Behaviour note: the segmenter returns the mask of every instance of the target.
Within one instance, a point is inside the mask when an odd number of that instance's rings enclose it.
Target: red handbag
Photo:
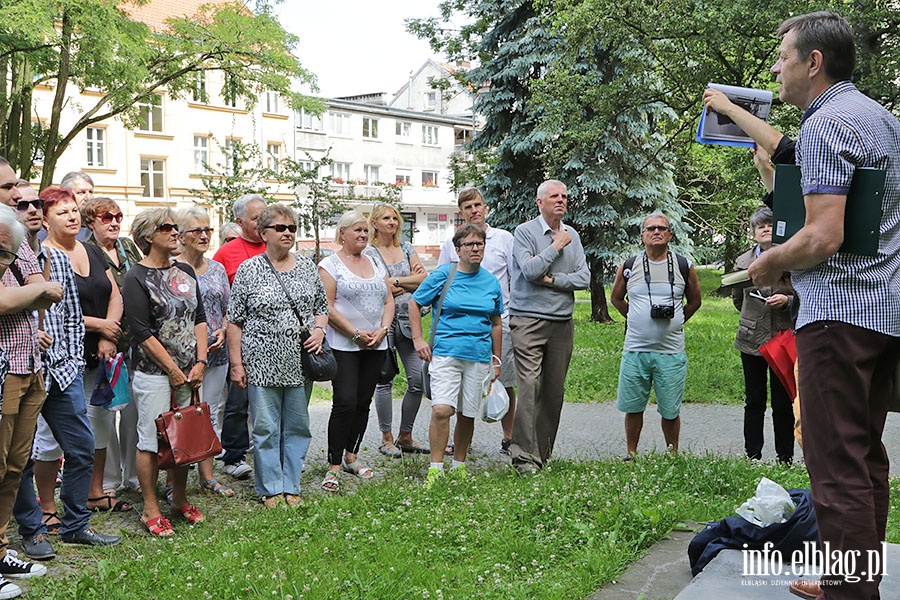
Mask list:
[[[207,403],[199,401],[199,391],[193,388],[191,392],[191,403],[183,408],[178,407],[175,389],[171,393],[171,403],[170,410],[161,414],[155,421],[157,430],[158,448],[158,469],[166,469],[193,464],[215,456],[222,452],[222,445],[213,428]]]

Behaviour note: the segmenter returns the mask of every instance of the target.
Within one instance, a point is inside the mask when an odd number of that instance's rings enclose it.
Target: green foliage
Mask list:
[[[268,176],[268,171],[263,165],[263,158],[259,146],[255,144],[247,144],[239,140],[230,140],[225,145],[218,141],[213,135],[209,134],[219,148],[219,155],[224,157],[223,161],[213,165],[204,164],[206,172],[200,177],[205,189],[192,189],[191,193],[203,198],[207,203],[217,208],[220,224],[233,219],[232,208],[233,204],[241,195],[260,192],[265,189],[264,179]]]
[[[220,2],[202,6],[196,15],[168,17],[165,32],[153,32],[147,25],[130,20],[127,13],[145,0],[3,0],[0,15],[0,151],[13,159],[17,171],[30,172],[33,140],[21,134],[31,123],[31,91],[37,83],[54,87],[52,114],[39,116],[48,120],[42,186],[51,183],[57,159],[85,127],[114,116],[133,126],[138,120],[138,104],[162,87],[174,99],[193,91],[195,73],[219,71],[229,75],[236,95],[251,107],[264,90],[277,90],[294,107],[322,108],[319,104],[291,90],[294,81],[314,85],[315,77],[303,68],[291,52],[298,39],[281,27],[268,3],[258,3],[255,16],[240,2]],[[69,111],[62,111],[71,87],[101,92],[99,96],[82,97],[83,106],[75,106],[75,122],[68,121]]]
[[[456,599],[481,598],[554,599],[589,598],[677,524],[686,520],[701,522],[729,517],[751,495],[762,476],[788,487],[808,487],[808,479],[802,467],[788,468],[737,458],[653,455],[625,464],[617,460],[574,463],[556,460],[537,476],[524,478],[507,468],[483,468],[468,480],[445,477],[427,493],[421,488],[427,461],[392,461],[387,474],[348,493],[329,497],[323,492],[308,493],[301,510],[265,510],[248,504],[246,499],[206,500],[204,506],[218,504],[205,523],[189,528],[178,523],[176,536],[165,541],[143,534],[126,535],[123,544],[114,548],[64,547],[67,559],[83,565],[29,581],[29,595],[38,598],[161,598],[287,598],[322,599],[410,597]],[[897,539],[894,505],[888,540]],[[317,483],[322,475],[316,472],[311,481]]]

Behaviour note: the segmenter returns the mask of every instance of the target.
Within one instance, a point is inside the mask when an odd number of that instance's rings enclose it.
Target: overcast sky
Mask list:
[[[441,58],[433,54],[427,43],[406,32],[404,25],[404,18],[419,18],[439,15],[437,0],[285,0],[277,9],[282,27],[299,36],[300,42],[295,51],[302,65],[317,76],[321,96],[334,97],[376,92],[394,93],[407,81],[411,71],[416,71],[428,58]]]

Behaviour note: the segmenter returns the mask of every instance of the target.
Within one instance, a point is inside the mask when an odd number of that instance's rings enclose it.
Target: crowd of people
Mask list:
[[[537,216],[509,233],[486,224],[488,209],[478,188],[466,188],[457,197],[462,223],[442,248],[438,267],[428,274],[414,248],[402,240],[403,219],[394,206],[378,204],[369,215],[351,209],[336,222],[336,252],[316,263],[295,252],[298,220],[294,209],[249,193],[234,202],[235,223],[222,228],[220,250],[207,258],[214,232],[205,210],[156,208],[140,211],[131,222],[131,240],[120,237],[123,212],[112,199],[94,197],[90,177],[77,171],[38,194],[0,157],[0,541],[0,600],[22,593],[10,579],[44,575],[44,565],[20,559],[5,534],[14,514],[27,557],[43,561],[55,555],[48,533],[65,543],[112,546],[121,540],[90,527],[91,511],[131,511],[116,492],[129,487],[142,494],[141,521],[152,536],[175,535],[158,497],[159,462],[155,419],[173,403],[184,406],[198,393],[210,407],[211,425],[222,440],[223,472],[236,480],[254,476],[255,490],[266,508],[301,505],[300,477],[312,437],[308,408],[313,383],[301,367],[305,358],[330,351],[337,366],[327,437],[326,493],[340,491],[342,476],[370,480],[375,472],[359,455],[374,398],[384,456],[426,452],[431,458],[424,486],[431,488],[444,476],[445,456],[450,455],[451,476],[465,476],[467,454],[482,400],[494,381],[508,390],[509,407],[498,448],[521,475],[544,469],[553,454],[573,345],[574,291],[589,288],[591,277],[579,235],[563,221],[569,205],[564,182],[547,179],[536,189]],[[772,246],[773,211],[761,206],[749,220],[755,246],[737,259],[753,281],[732,294],[740,319],[736,339],[746,386],[744,444],[749,459],[761,459],[767,380],[771,391],[777,460],[789,464],[794,457],[792,400],[760,354],[760,347],[781,331],[796,331],[802,422],[810,433],[804,448],[820,535],[837,552],[875,552],[884,538],[889,499],[888,462],[881,439],[900,351],[900,125],[895,117],[857,91],[850,82],[855,48],[848,24],[835,13],[813,13],[783,22],[776,74],[782,100],[806,110],[796,143],[710,89],[703,104],[731,118],[758,142],[753,159],[771,192],[771,162],[797,162],[807,209],[805,226],[782,246]],[[672,251],[673,225],[665,214],[651,213],[641,223],[642,252],[618,265],[610,301],[627,321],[615,404],[624,414],[626,461],[635,460],[650,392],[654,390],[666,445],[677,452],[687,367],[683,326],[702,305],[699,281],[692,261]],[[841,252],[847,197],[856,168],[881,168],[887,175],[878,253],[873,257]],[[808,598],[877,598],[880,573],[852,581],[847,573],[791,584],[794,594]],[[96,401],[108,364],[123,355],[131,372],[130,403],[115,413]],[[188,467],[167,469],[163,495],[173,515],[193,525],[206,519],[187,494]],[[396,438],[392,410],[393,352],[398,354],[408,379]],[[231,497],[235,491],[214,476],[214,461],[198,463],[199,492]],[[411,433],[424,393],[432,405],[428,445],[417,444]],[[62,462],[59,515],[54,490]],[[431,318],[430,339],[425,339],[423,319]],[[253,467],[245,461],[252,441]]]

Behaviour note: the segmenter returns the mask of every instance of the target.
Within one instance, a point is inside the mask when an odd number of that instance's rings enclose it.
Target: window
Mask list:
[[[267,167],[276,174],[280,174],[281,148],[281,144],[273,143],[268,143],[266,153],[267,161]]]
[[[404,173],[399,173],[395,175],[395,183],[405,185],[411,185],[411,178],[410,174]]]
[[[148,198],[165,198],[164,168],[164,159],[159,159],[141,158],[141,184],[143,188],[143,197]]]
[[[309,172],[313,172],[316,177],[318,177],[318,173],[316,170],[316,165],[314,161],[298,161],[300,168],[304,171]]]
[[[200,102],[205,103],[208,101],[207,88],[207,75],[205,71],[197,71],[195,75],[192,92],[192,98],[194,102]]]
[[[422,187],[438,187],[438,172],[430,171],[422,171]]]
[[[322,131],[323,129],[323,124],[322,117],[315,115],[303,108],[299,110],[298,120],[300,128],[305,130]]]
[[[437,94],[436,90],[431,92],[427,92],[425,96],[425,110],[435,110],[437,103]]]
[[[163,132],[163,126],[162,97],[158,94],[151,94],[149,98],[144,102],[138,102],[139,116],[139,130],[143,131],[158,132]]]
[[[223,101],[225,105],[233,108],[237,108],[238,92],[238,82],[234,75],[226,74],[222,90]]]
[[[280,94],[276,91],[270,90],[266,92],[266,112],[271,113],[278,113],[279,109],[279,98]]]
[[[378,138],[378,119],[364,117],[363,120],[362,136],[365,138]]]
[[[428,145],[438,145],[438,127],[431,125],[422,125],[422,143]]]
[[[195,136],[193,138],[194,163],[193,170],[194,173],[207,173],[209,161],[209,153],[208,149],[209,139],[207,136]]]
[[[331,173],[332,177],[336,183],[344,183],[348,181],[350,177],[350,163],[334,162],[331,165]]]
[[[235,171],[235,155],[237,151],[237,140],[231,139],[230,138],[225,140],[225,170],[228,175],[234,175]]]
[[[406,138],[411,138],[411,129],[412,125],[410,122],[398,121],[396,123],[396,133],[397,137]]]
[[[105,158],[105,129],[97,127],[86,127],[86,145],[87,153],[86,164],[90,167],[103,167],[106,165]]]
[[[380,181],[379,173],[381,168],[377,165],[364,165],[364,170],[365,178],[369,185],[374,185]]]
[[[351,115],[343,113],[329,113],[329,129],[332,134],[350,136],[350,128],[349,124]]]

